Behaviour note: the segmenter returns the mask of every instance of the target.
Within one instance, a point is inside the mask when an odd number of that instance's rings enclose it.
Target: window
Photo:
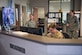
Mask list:
[[[67,13],[70,9],[71,0],[49,0],[49,12],[59,12],[59,9],[62,9],[63,14],[62,17],[63,17],[62,21],[64,22],[65,19],[66,21],[66,15]]]

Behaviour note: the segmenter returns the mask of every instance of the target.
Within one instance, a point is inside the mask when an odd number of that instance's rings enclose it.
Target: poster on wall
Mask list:
[[[2,8],[2,17],[3,25],[5,29],[9,29],[12,24],[13,26],[14,22],[14,12],[13,8],[9,8],[6,7]]]

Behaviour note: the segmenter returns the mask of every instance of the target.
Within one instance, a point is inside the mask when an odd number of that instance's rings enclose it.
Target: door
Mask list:
[[[26,10],[26,6],[22,6],[22,21],[21,19],[22,23],[22,26],[25,26],[26,25],[27,17]]]
[[[20,30],[19,25],[20,27],[20,5],[16,4],[15,5],[15,18],[17,30]]]

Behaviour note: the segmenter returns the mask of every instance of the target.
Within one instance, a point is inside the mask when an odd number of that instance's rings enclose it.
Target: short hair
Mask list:
[[[35,15],[31,13],[30,15],[34,16]]]
[[[56,28],[56,23],[52,23],[47,27],[50,28]]]
[[[75,13],[74,10],[69,10],[74,13]]]

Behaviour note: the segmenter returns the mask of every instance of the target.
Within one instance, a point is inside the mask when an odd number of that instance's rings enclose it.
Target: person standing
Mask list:
[[[35,21],[34,18],[33,14],[30,14],[30,21],[29,19],[26,23],[26,26],[29,27],[36,28],[36,26],[37,26]]]
[[[74,16],[74,11],[72,10],[71,9],[69,13],[68,13],[66,26],[66,32],[69,34],[70,38],[78,38],[78,23],[77,18],[78,17]]]

